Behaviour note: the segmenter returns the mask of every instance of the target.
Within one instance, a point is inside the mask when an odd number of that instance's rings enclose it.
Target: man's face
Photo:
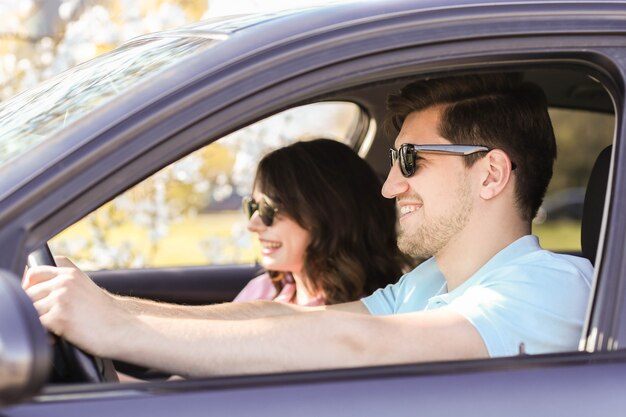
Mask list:
[[[398,245],[403,252],[415,257],[424,258],[436,255],[464,229],[469,220],[473,207],[471,184],[468,177],[468,171],[461,156],[457,156],[421,153],[419,157],[416,172],[409,178],[403,177],[397,162],[391,169],[381,191],[386,198],[396,198],[399,218]],[[396,150],[404,143],[419,144],[449,144],[450,142],[440,136],[438,130],[441,107],[432,107],[419,112],[412,113],[407,117],[395,142]]]

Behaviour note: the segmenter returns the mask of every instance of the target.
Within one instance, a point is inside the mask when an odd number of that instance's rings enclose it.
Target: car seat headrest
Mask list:
[[[608,146],[599,154],[593,167],[588,183],[585,195],[581,225],[581,245],[583,256],[587,257],[594,265],[598,245],[606,194],[609,172],[612,146]]]

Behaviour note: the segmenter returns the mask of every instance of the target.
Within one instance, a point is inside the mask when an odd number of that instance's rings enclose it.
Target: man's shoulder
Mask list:
[[[571,255],[557,253],[543,249],[540,245],[538,237],[533,235],[525,235],[510,244],[493,257],[481,270],[484,272],[494,272],[506,270],[533,271],[540,269],[548,273],[581,274],[585,276],[589,276],[593,275],[593,267],[588,259]]]
[[[543,268],[551,270],[567,272],[572,272],[576,271],[586,275],[591,275],[593,272],[593,267],[590,261],[583,257],[553,252],[545,249],[541,249],[527,254],[511,261],[510,265],[520,268]]]
[[[502,264],[485,277],[487,280],[522,281],[531,281],[535,283],[549,284],[559,282],[567,284],[578,283],[586,287],[590,286],[593,275],[593,267],[589,260],[585,258],[571,255],[557,253],[542,249],[540,249],[512,259],[508,262]]]
[[[475,275],[463,287],[459,287],[448,306],[469,320],[479,331],[492,356],[514,355],[522,341],[530,353],[543,353],[572,349],[578,341],[588,302],[593,274],[593,268],[587,259],[574,256],[555,253],[540,248],[506,259],[500,258],[497,263]]]

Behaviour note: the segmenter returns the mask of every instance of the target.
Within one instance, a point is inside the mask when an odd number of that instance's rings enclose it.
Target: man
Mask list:
[[[417,257],[431,257],[396,283],[357,302],[311,309],[268,301],[195,307],[170,305],[114,296],[99,289],[67,260],[60,260],[61,268],[41,267],[28,270],[23,283],[46,327],[95,355],[127,361],[188,376],[286,371],[512,355],[520,352],[537,353],[577,349],[589,293],[592,268],[587,260],[540,250],[536,237],[530,236],[531,224],[551,177],[556,147],[543,92],[513,75],[478,75],[421,81],[405,87],[400,94],[389,98],[390,119],[400,130],[390,154],[392,166],[382,191],[386,197],[395,199],[400,213],[400,248]]]

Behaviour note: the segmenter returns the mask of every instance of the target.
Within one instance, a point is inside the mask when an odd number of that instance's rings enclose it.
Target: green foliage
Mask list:
[[[533,234],[538,236],[542,247],[549,250],[567,252],[578,252],[581,250],[580,237],[581,226],[579,221],[573,220],[559,220],[557,221],[549,222],[539,225],[533,225]]]

